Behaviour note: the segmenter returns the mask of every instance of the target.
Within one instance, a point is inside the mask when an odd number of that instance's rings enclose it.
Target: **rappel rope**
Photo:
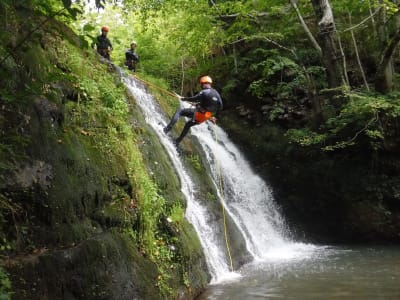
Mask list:
[[[131,76],[145,84],[155,88],[175,98],[179,95],[159,86],[155,84],[140,78],[136,75],[131,75]]]
[[[225,242],[228,255],[229,259],[231,273],[232,272],[234,271],[233,265],[233,262],[231,254],[229,242],[227,230],[226,215],[224,203],[224,197],[222,177],[221,170],[220,162],[217,156],[216,158],[217,170],[218,182],[221,198],[221,205],[223,218],[224,234]],[[132,75],[134,78],[140,81],[145,84],[155,88],[173,97],[175,97],[179,96],[178,94],[174,93],[156,85],[150,82],[140,78],[136,75]],[[216,124],[214,122],[214,126],[213,129],[215,141],[218,142],[218,140],[216,128]]]
[[[217,154],[215,158],[216,160],[217,172],[219,188],[220,190],[221,200],[221,204],[223,219],[224,230],[225,242],[228,255],[230,263],[230,268],[231,272],[234,272],[232,258],[230,249],[228,236],[227,231],[226,216],[224,202],[224,195],[222,178],[220,162],[217,156]],[[218,139],[217,134],[216,125],[214,122],[213,130],[216,144],[217,142],[218,144]]]

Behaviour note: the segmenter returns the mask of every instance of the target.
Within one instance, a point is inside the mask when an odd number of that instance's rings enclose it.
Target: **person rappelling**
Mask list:
[[[223,109],[223,104],[221,96],[216,90],[211,87],[212,81],[211,76],[202,76],[199,80],[202,91],[191,97],[184,97],[177,95],[179,100],[195,103],[195,107],[189,108],[181,108],[177,109],[168,125],[163,129],[164,133],[168,133],[176,123],[180,117],[186,117],[191,118],[186,123],[179,137],[175,140],[175,144],[178,145],[189,131],[192,126],[198,125],[208,120],[215,122],[217,113]]]

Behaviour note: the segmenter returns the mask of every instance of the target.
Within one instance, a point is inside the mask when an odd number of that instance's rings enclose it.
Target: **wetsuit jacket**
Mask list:
[[[211,88],[206,88],[202,90],[197,94],[192,97],[185,97],[180,100],[187,101],[198,103],[197,107],[204,111],[209,111],[215,113],[223,109],[223,105],[222,100],[220,95],[215,89]]]
[[[99,35],[98,37],[97,35],[97,42],[96,40],[97,49],[102,49],[100,50],[111,48],[109,49],[113,49],[112,45],[110,41],[107,37],[103,35]]]
[[[127,49],[125,53],[126,59],[129,60],[134,60],[132,61],[138,62],[139,60],[139,58],[138,54],[134,51],[136,50],[131,49]]]

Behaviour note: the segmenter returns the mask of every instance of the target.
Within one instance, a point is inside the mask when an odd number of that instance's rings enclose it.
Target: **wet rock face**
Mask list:
[[[43,249],[29,256],[10,262],[14,266],[13,280],[17,283],[18,289],[15,295],[14,299],[94,299],[121,299],[125,300],[136,299],[159,299],[146,278],[157,278],[157,267],[148,261],[141,260],[136,250],[130,247],[128,237],[118,233],[104,233],[70,248],[53,250]]]
[[[53,169],[51,165],[43,161],[38,160],[34,160],[30,164],[18,166],[16,170],[14,171],[12,176],[6,179],[6,184],[15,188],[27,189],[31,187],[35,184],[39,185],[42,190],[47,190],[51,187],[51,182],[54,177]]]
[[[53,127],[57,126],[57,127],[61,126],[63,121],[64,117],[62,109],[62,106],[55,103],[51,102],[47,99],[43,98],[39,99],[36,99],[34,103],[35,103],[35,108],[39,116],[40,121],[48,123],[51,127]]]

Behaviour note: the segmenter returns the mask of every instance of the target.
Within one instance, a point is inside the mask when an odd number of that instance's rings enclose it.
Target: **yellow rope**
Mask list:
[[[155,84],[140,78],[139,78],[136,73],[135,75],[131,75],[131,76],[145,84],[153,87],[175,98],[178,96],[178,95],[161,87],[160,87]]]
[[[231,273],[232,272],[234,271],[233,266],[232,257],[231,255],[229,243],[227,231],[226,217],[225,208],[223,204],[224,200],[223,184],[220,163],[218,157],[216,157],[217,168],[220,193],[221,195],[221,203],[223,219],[224,231],[225,240],[227,251],[229,257]],[[215,141],[218,142],[217,135],[216,126],[214,123],[214,130]]]

